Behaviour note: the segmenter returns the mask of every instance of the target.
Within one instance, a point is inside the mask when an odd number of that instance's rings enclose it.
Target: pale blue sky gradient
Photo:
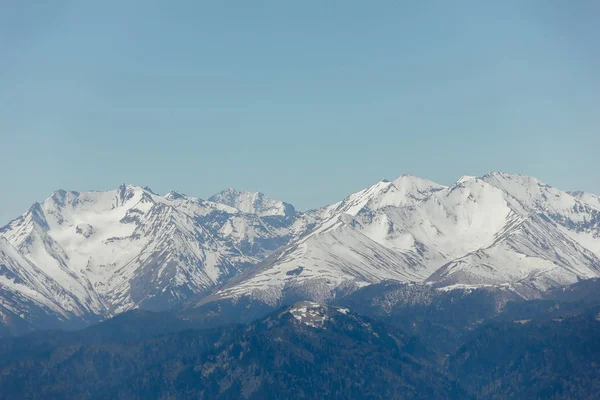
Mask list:
[[[161,194],[173,189],[204,198],[226,187],[261,191],[306,209],[336,201],[383,178],[392,179],[406,172],[448,184],[465,174],[480,175],[492,170],[530,174],[562,189],[580,189],[600,193],[600,34],[598,1],[307,1],[63,1],[47,2],[0,0],[0,144],[1,170],[0,225],[24,212],[35,201],[40,201],[57,188],[79,190],[116,188],[122,182],[147,185]]]

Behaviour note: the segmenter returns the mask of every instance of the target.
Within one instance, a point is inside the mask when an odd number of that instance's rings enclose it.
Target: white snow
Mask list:
[[[314,302],[304,301],[294,305],[289,311],[293,315],[294,319],[305,325],[317,328],[322,328],[324,324],[329,318],[326,307]]]
[[[154,296],[170,296],[177,302],[192,293],[209,291],[224,283],[227,278],[269,257],[256,271],[216,292],[216,298],[247,296],[277,306],[287,294],[325,303],[339,294],[385,280],[428,283],[443,288],[492,286],[510,288],[521,285],[541,290],[600,275],[600,197],[582,192],[563,192],[528,176],[492,172],[482,177],[464,176],[448,187],[406,174],[392,181],[381,181],[334,204],[304,213],[296,213],[292,206],[259,193],[228,189],[205,201],[173,191],[162,197],[138,186],[126,185],[108,192],[79,192],[58,191],[0,230],[0,259],[11,272],[0,277],[2,288],[31,303],[61,315],[109,315],[136,307]],[[19,311],[20,304],[4,300],[3,307]],[[276,244],[286,244],[276,252]]]
[[[237,297],[246,295],[275,304],[285,296],[286,292],[295,293],[302,287],[307,298],[324,302],[334,296],[336,288],[362,286],[388,279],[406,282],[422,282],[427,280],[450,287],[464,286],[483,287],[525,283],[540,290],[600,275],[600,231],[598,226],[574,230],[572,223],[584,225],[598,217],[593,206],[587,207],[569,194],[550,187],[533,178],[501,173],[492,173],[483,177],[463,176],[454,184],[448,187],[410,176],[403,176],[392,182],[382,181],[319,211],[322,221],[311,233],[292,242],[280,255],[247,279],[217,293],[222,297]],[[539,213],[548,217],[536,217]]]
[[[234,208],[242,212],[262,216],[286,216],[286,204],[280,201],[269,198],[259,192],[247,192],[229,188],[209,198],[210,201],[226,205]]]
[[[31,265],[38,269],[53,286],[73,297],[70,306],[64,305],[67,311],[77,315],[88,314],[108,315],[136,307],[142,301],[159,293],[172,293],[176,299],[182,293],[204,291],[222,282],[223,278],[246,266],[256,263],[273,251],[257,249],[253,256],[240,250],[241,243],[288,236],[290,230],[269,226],[258,215],[244,214],[230,206],[205,201],[173,192],[163,197],[137,186],[123,185],[119,189],[105,192],[77,192],[57,191],[42,203],[35,206],[21,218],[14,220],[0,232],[0,236],[17,248],[21,259],[15,263]],[[37,301],[33,293],[41,286],[33,283],[26,287],[13,283],[11,287]],[[147,276],[137,300],[132,299],[133,283],[142,275]]]

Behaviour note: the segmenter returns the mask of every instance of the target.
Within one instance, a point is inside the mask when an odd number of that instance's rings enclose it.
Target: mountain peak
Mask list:
[[[404,173],[398,178],[408,178],[425,179],[416,175],[408,173]]]
[[[144,185],[143,190],[152,194],[157,195],[157,193],[155,193],[149,186],[145,186]]]
[[[386,180],[382,180],[365,189],[350,195],[340,202],[334,204],[326,208],[326,214],[333,215],[339,213],[344,213],[352,215],[358,214],[363,208],[367,207],[372,210],[378,209],[389,206],[393,206],[397,207],[413,204],[424,199],[435,192],[445,188],[445,187],[429,180],[408,174],[404,174],[393,181]]]
[[[79,192],[73,191],[69,191],[62,189],[58,189],[51,193],[48,199],[61,206],[63,206],[67,203],[71,202],[79,196]]]
[[[379,207],[390,205],[397,206],[409,205],[426,198],[435,192],[443,189],[446,187],[430,180],[409,174],[404,174],[393,181],[392,181],[389,187],[382,191],[378,200],[371,201],[372,205]]]
[[[126,190],[131,189],[129,190],[143,189],[141,186],[132,184],[124,183],[118,186],[120,187],[117,189],[122,190]]]
[[[128,200],[134,197],[136,192],[143,189],[138,186],[136,186],[128,184],[121,184],[117,190],[118,192],[118,197],[121,204],[125,203]]]
[[[392,182],[399,190],[403,187],[409,187],[417,188],[422,191],[423,190],[439,190],[445,188],[446,186],[439,184],[428,179],[417,176],[410,174],[403,174]]]
[[[530,185],[544,187],[548,187],[550,186],[542,182],[538,179],[534,177],[526,175],[514,173],[500,172],[490,172],[480,178],[489,183],[498,182],[513,182],[513,184],[524,185]]]
[[[25,311],[20,298],[35,306],[39,293],[49,293],[46,302],[64,316],[83,319],[109,316],[132,307],[159,309],[177,307],[190,296],[212,295],[215,302],[245,296],[270,306],[304,300],[325,302],[363,286],[386,280],[423,283],[428,277],[438,277],[436,285],[495,285],[539,281],[546,285],[561,285],[582,277],[600,276],[600,198],[584,193],[560,191],[527,176],[495,172],[479,178],[465,176],[449,187],[406,173],[392,181],[383,180],[332,205],[296,215],[293,206],[260,193],[228,188],[204,201],[173,190],[162,197],[139,186],[124,184],[113,190],[79,192],[59,190],[2,229],[0,233],[21,257],[15,257],[13,273],[21,280],[2,283],[16,293],[14,308]],[[295,305],[291,312],[283,314],[297,326],[310,323],[317,325],[326,317],[325,327],[337,320],[341,312],[326,306],[308,303]],[[444,276],[431,274],[445,265]]]
[[[336,315],[346,315],[351,311],[347,308],[343,307],[336,307],[325,305],[311,301],[301,301],[296,303],[287,310],[293,316],[295,321],[302,324],[316,328],[322,328],[326,321],[333,320]]]
[[[223,204],[235,208],[244,213],[256,214],[260,216],[293,216],[297,213],[292,205],[281,201],[270,198],[260,192],[255,192],[243,191],[231,188],[228,188],[210,197],[207,201]]]
[[[168,192],[164,197],[168,200],[172,200],[170,201],[176,200],[188,198],[186,197],[188,196],[180,192],[172,190],[173,191]]]
[[[327,308],[319,303],[308,301],[303,301],[295,304],[289,310],[290,314],[292,314],[295,320],[303,324],[317,328],[321,328],[328,318]]]
[[[467,175],[463,175],[458,179],[456,183],[459,184],[461,184],[472,180],[479,179],[475,176]]]

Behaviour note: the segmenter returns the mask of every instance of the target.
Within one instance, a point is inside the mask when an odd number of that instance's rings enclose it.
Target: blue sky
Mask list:
[[[1,171],[0,225],[59,188],[79,190],[116,188],[122,182],[146,185],[161,193],[173,189],[204,198],[226,187],[261,191],[305,209],[330,203],[380,180],[410,173],[448,184],[465,174],[478,175],[497,170],[532,175],[562,189],[580,189],[600,193],[600,49],[599,2],[595,1],[424,1],[313,1],[291,2],[118,1],[88,2],[82,1],[30,2],[3,0],[0,15],[0,143]]]

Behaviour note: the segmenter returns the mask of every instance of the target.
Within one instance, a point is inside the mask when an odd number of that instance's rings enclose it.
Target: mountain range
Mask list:
[[[561,191],[526,175],[491,173],[481,177],[463,176],[449,187],[407,174],[392,181],[383,180],[332,205],[304,212],[297,211],[292,205],[260,194],[228,189],[204,200],[173,191],[161,196],[146,188],[125,184],[115,190],[103,192],[56,191],[43,202],[32,205],[27,212],[0,229],[0,336],[44,328],[82,327],[129,310],[141,308],[154,311],[175,310],[191,316],[227,308],[269,310],[303,300],[332,304],[384,283],[410,285],[424,292],[468,291],[483,288],[527,299],[540,297],[543,292],[600,276],[600,197],[590,193]]]

